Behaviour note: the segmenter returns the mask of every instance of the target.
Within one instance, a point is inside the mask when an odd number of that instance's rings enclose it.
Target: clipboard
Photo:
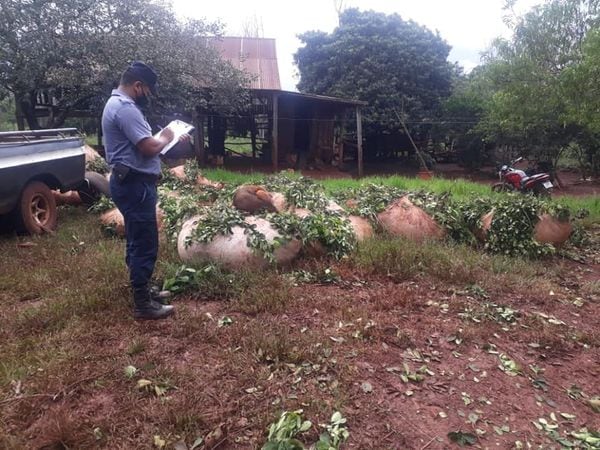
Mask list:
[[[180,120],[174,120],[168,124],[165,128],[168,128],[172,130],[174,134],[174,138],[161,150],[160,154],[164,155],[178,143],[182,135],[188,134],[194,130],[194,126]],[[153,136],[157,139],[162,131],[162,130]]]

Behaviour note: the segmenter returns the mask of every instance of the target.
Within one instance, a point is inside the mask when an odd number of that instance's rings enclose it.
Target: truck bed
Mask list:
[[[74,129],[59,129],[55,130],[23,131],[0,133],[0,214],[10,212],[17,204],[21,191],[31,181],[35,180],[42,181],[52,189],[58,189],[64,191],[76,188],[83,182],[85,170],[85,158],[83,137]]]

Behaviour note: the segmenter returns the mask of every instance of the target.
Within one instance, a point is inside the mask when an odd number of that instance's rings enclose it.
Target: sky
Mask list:
[[[202,18],[212,22],[219,21],[225,26],[225,36],[243,36],[244,24],[256,17],[263,29],[263,37],[275,38],[282,89],[295,91],[298,82],[297,69],[293,62],[293,55],[302,44],[296,35],[311,30],[332,31],[337,26],[338,20],[333,0],[220,0],[211,2],[195,0],[172,0],[175,11],[180,17]],[[480,63],[480,54],[488,48],[493,39],[499,36],[510,36],[510,31],[502,22],[506,13],[502,8],[505,0],[344,0],[344,6],[387,13],[397,13],[405,20],[410,19],[439,33],[452,47],[449,57],[450,62],[458,62],[467,72]],[[525,12],[543,0],[518,0],[514,10],[518,14]]]

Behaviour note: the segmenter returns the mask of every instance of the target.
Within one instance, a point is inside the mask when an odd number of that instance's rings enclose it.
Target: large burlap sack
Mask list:
[[[264,210],[272,212],[276,212],[276,208],[273,204],[272,196],[264,187],[255,185],[242,185],[236,189],[233,198],[233,205],[239,210],[251,213],[252,214]]]
[[[326,208],[327,211],[338,212],[344,213],[345,211],[338,203],[333,200],[330,199]]]
[[[103,213],[100,217],[100,221],[104,226],[112,228],[117,236],[121,237],[125,237],[125,231],[124,218],[120,211],[116,207]],[[164,220],[164,213],[162,209],[158,206],[156,207],[157,221],[157,228],[160,232],[163,228]]]
[[[481,227],[474,230],[473,229],[473,233],[479,241],[483,242],[487,239],[487,235],[491,227],[494,215],[494,211],[492,210],[481,217]]]
[[[117,236],[124,237],[125,233],[124,219],[118,208],[114,208],[105,212],[100,216],[100,220],[102,224],[106,227],[112,228]]]
[[[573,230],[571,223],[567,221],[565,222],[559,220],[547,214],[542,214],[539,219],[539,220],[534,229],[534,240],[540,243],[544,243],[551,244],[555,246],[559,246],[565,243],[569,238]]]
[[[273,193],[271,193],[271,197],[272,203],[274,207],[277,212],[283,212],[288,210],[289,206],[285,197],[284,194],[277,192]]]
[[[85,143],[84,148],[85,160],[86,164],[93,161],[98,158],[101,158],[100,154],[93,148]]]
[[[252,267],[265,267],[269,264],[267,260],[259,254],[254,253],[247,243],[248,236],[243,228],[239,226],[233,227],[232,234],[215,236],[211,242],[205,243],[193,242],[186,247],[186,239],[190,237],[200,221],[201,217],[195,216],[184,223],[178,238],[178,254],[183,261],[188,263],[208,261],[216,262],[229,268]],[[300,241],[293,239],[278,247],[274,252],[275,262],[280,265],[286,265],[292,262],[299,254],[301,247]],[[257,230],[263,234],[268,242],[272,243],[281,235],[265,218],[247,217],[245,222],[255,225]]]
[[[196,178],[196,185],[201,186],[209,186],[217,189],[221,189],[225,186],[224,185],[223,183],[210,180],[203,176],[199,174]]]
[[[78,192],[76,191],[69,191],[62,193],[57,190],[53,190],[52,193],[54,197],[57,206],[63,205],[67,205],[76,206],[80,205],[83,203]]]
[[[311,215],[312,215],[312,212],[310,210],[302,208],[293,208],[292,213],[301,219],[302,219]]]
[[[185,170],[184,165],[178,165],[180,166],[173,167],[169,169],[170,174],[174,176],[176,178],[180,180],[185,180],[186,178]]]
[[[425,240],[440,239],[445,236],[445,231],[424,211],[420,208],[416,206],[406,197],[403,197],[389,205],[383,212],[378,214],[378,220],[385,231],[395,236],[402,236],[415,241],[420,242]]]
[[[372,237],[374,233],[373,227],[368,220],[358,216],[349,216],[348,219],[352,226],[357,242],[361,242],[367,239]]]

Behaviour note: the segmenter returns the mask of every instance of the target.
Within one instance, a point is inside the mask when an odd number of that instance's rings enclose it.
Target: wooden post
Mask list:
[[[273,95],[273,118],[272,141],[272,164],[274,173],[278,173],[278,109],[278,96],[275,92]]]
[[[100,115],[97,119],[97,146],[102,148],[103,144],[102,123],[102,119]]]
[[[18,130],[24,130],[25,128],[24,118],[20,102],[20,98],[18,97],[16,93],[14,94],[15,108],[15,114],[17,125]]]
[[[204,123],[203,116],[199,115],[195,109],[192,116],[194,127],[194,153],[195,153],[197,162],[200,167],[203,167],[205,162],[204,141]]]
[[[256,157],[257,146],[256,145],[256,136],[257,132],[256,121],[256,116],[252,112],[251,118],[251,122],[250,131],[251,135],[252,157],[252,164],[254,164]]]
[[[363,178],[363,157],[362,134],[362,116],[360,107],[357,106],[356,110],[357,124],[357,142],[358,164],[358,174],[359,178]]]

